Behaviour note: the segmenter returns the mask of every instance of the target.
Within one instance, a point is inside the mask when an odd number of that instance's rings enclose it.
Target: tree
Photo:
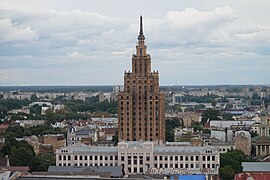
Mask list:
[[[225,120],[234,120],[233,117],[233,115],[229,113],[223,113],[222,115],[222,119]]]
[[[211,102],[211,104],[214,108],[216,106],[217,102],[217,101],[213,99]]]
[[[234,171],[231,166],[227,166],[220,168],[220,174],[221,180],[230,180],[234,179]]]
[[[34,94],[32,94],[30,98],[31,101],[34,102],[39,100],[37,96]]]
[[[239,150],[231,150],[223,154],[221,154],[220,159],[220,176],[222,180],[229,180],[233,179],[235,173],[236,174],[242,172],[241,163],[244,162],[253,161],[241,151]]]
[[[56,115],[52,109],[50,108],[48,108],[45,112],[46,122],[48,125],[53,124],[56,122]]]
[[[31,114],[40,115],[41,113],[41,111],[42,107],[36,104],[34,106],[30,107],[30,112]]]
[[[219,114],[220,116],[219,111],[213,109],[209,109],[205,111],[202,113],[202,122],[203,124],[207,122],[208,118],[210,120],[217,120],[221,119],[219,118]]]
[[[181,126],[182,123],[181,122],[178,118],[172,118],[174,119],[169,119],[165,121],[166,125],[166,141],[173,142],[174,140],[174,128]]]

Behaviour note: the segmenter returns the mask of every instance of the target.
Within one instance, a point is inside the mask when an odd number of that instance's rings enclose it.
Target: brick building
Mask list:
[[[145,38],[143,32],[142,17],[140,17],[140,32],[138,38],[138,43],[136,47],[136,54],[133,54],[132,59],[132,72],[129,71],[124,73],[124,90],[118,94],[118,117],[119,115],[118,131],[119,141],[153,141],[161,143],[165,141],[165,94],[159,91],[159,73],[156,71],[151,72],[151,56],[147,52],[147,47],[144,42]]]

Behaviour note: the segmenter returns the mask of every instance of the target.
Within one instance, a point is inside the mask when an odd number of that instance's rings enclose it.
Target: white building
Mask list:
[[[115,147],[99,147],[89,146],[82,144],[77,144],[57,149],[56,154],[56,166],[123,166],[126,174],[152,173],[156,171],[160,171],[161,169],[175,171],[179,173],[204,174],[208,174],[217,175],[220,162],[219,161],[219,153],[217,148],[209,146],[201,147],[195,146],[189,147],[177,147],[156,145],[152,142],[140,142],[121,142]]]

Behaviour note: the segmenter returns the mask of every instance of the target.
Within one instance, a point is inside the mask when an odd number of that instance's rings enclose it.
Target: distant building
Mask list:
[[[97,130],[93,129],[86,128],[82,129],[80,129],[76,130],[74,127],[70,127],[68,130],[67,135],[67,145],[69,145],[77,143],[82,143],[84,142],[88,144],[89,143],[93,142],[98,141],[98,134]]]
[[[172,99],[172,103],[173,105],[182,103],[183,101],[183,99],[184,95],[182,94],[173,94]]]
[[[54,135],[50,134],[46,134],[48,135],[45,135],[41,137],[40,137],[39,141],[43,144],[51,144],[53,148],[53,152],[55,153],[57,148],[64,147],[66,146],[66,139],[64,135],[65,134],[58,134]]]
[[[235,134],[235,139],[234,137],[235,145],[236,149],[239,150],[243,151],[246,154],[244,155],[250,156],[251,154],[251,136],[249,132],[245,131],[237,131]]]

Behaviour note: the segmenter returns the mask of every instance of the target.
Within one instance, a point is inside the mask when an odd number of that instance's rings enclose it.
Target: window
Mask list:
[[[162,156],[159,156],[159,160],[162,161]]]
[[[121,156],[121,161],[124,161],[125,157],[124,159],[124,156]]]
[[[71,160],[71,156],[70,155],[66,157],[68,157],[68,160]]]
[[[194,157],[196,158],[196,161],[199,161],[199,156]]]
[[[150,156],[147,156],[146,159],[146,161],[150,161]]]
[[[83,158],[83,156],[80,156],[80,160],[84,159]]]
[[[75,155],[74,159],[77,160],[77,156]]]
[[[178,161],[178,156],[175,156],[175,161]]]
[[[189,157],[188,159],[188,156],[185,156],[185,161],[188,161]]]
[[[212,161],[215,161],[215,156],[212,156]]]
[[[180,160],[183,161],[183,156],[180,156]]]
[[[154,158],[156,161],[158,159],[156,155]]]
[[[203,155],[203,161],[207,160],[206,159],[205,155],[204,157]]]
[[[92,156],[89,156],[89,159],[92,160]]]
[[[85,158],[86,161],[88,159],[86,155]]]
[[[62,156],[59,156],[59,160],[62,160]]]
[[[98,161],[98,156],[94,156],[96,161],[97,159]]]
[[[188,164],[185,164],[185,168],[188,168]]]
[[[170,156],[170,161],[173,161],[173,156]]]
[[[175,164],[175,168],[178,168],[178,164]]]

